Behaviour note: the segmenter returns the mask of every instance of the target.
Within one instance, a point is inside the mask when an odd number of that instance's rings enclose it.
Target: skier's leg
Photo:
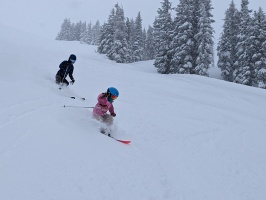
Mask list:
[[[55,79],[56,84],[61,84],[62,80],[62,77],[60,75],[56,74]]]
[[[105,134],[109,136],[111,136],[111,132],[112,132],[111,126],[113,125],[113,117],[111,115],[107,114],[104,116],[103,117],[103,121],[105,125]]]
[[[101,133],[105,134],[106,126],[106,124],[104,122],[103,116],[97,115],[93,113],[92,117],[97,120],[101,122],[101,124],[99,128]]]
[[[110,114],[106,114],[103,118],[104,122],[109,126],[111,126],[113,123],[113,118]]]
[[[69,85],[69,83],[65,78],[62,83],[67,86]]]

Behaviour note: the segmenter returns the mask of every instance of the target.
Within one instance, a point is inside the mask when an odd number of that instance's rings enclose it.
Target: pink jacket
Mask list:
[[[114,108],[112,103],[108,101],[107,96],[106,98],[105,93],[101,93],[100,95],[99,93],[97,100],[98,98],[98,102],[95,106],[93,110],[93,115],[99,116],[103,116],[107,114],[108,109],[111,114],[114,114]]]

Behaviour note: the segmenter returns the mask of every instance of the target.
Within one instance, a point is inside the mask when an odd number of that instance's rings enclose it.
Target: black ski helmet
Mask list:
[[[73,54],[71,54],[69,58],[69,60],[73,60],[76,61],[76,56]]]

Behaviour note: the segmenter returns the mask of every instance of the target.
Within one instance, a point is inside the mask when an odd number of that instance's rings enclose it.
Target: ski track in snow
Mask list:
[[[5,145],[1,145],[0,151],[0,155],[7,151],[9,148],[13,147],[15,143],[23,137],[33,127],[38,126],[39,122],[44,120],[44,118],[48,118],[45,115],[45,111],[47,111],[48,109],[49,114],[53,109],[52,110],[53,105],[48,104],[42,105],[43,100],[31,100],[33,101],[29,101],[11,106],[8,107],[1,111],[0,116],[1,114],[0,120],[5,122],[0,125],[0,132],[2,133],[0,136],[0,140],[5,141]],[[37,120],[32,121],[35,117]],[[18,128],[20,131],[19,135],[18,133]],[[17,108],[22,108],[23,109],[19,109]],[[40,107],[41,104],[42,106]]]

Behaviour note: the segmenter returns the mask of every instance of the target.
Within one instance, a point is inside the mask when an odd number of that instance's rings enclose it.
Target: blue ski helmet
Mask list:
[[[119,92],[116,88],[112,87],[109,87],[107,91],[107,94],[109,94],[113,95],[117,97],[119,96]]]

